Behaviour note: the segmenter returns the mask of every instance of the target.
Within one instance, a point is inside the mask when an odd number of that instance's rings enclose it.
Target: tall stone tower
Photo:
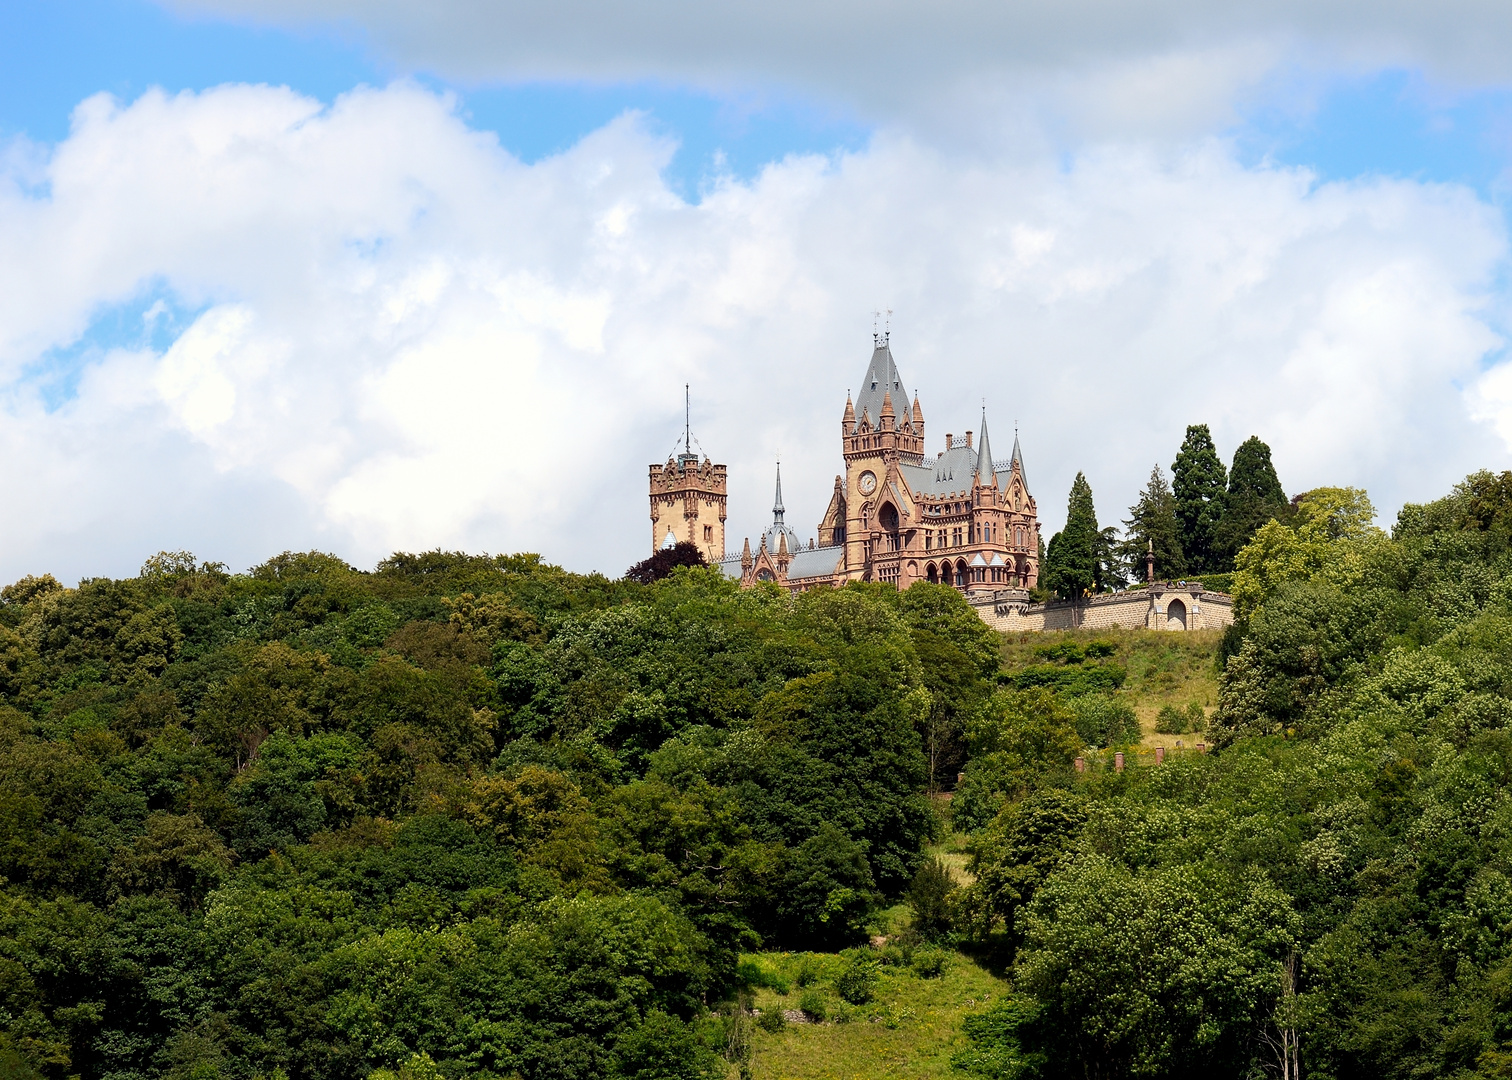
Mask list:
[[[874,352],[854,403],[848,398],[841,426],[843,455],[846,471],[843,480],[845,516],[843,537],[846,550],[845,566],[860,569],[881,553],[873,549],[879,541],[887,545],[898,528],[897,520],[879,521],[880,516],[896,518],[895,499],[887,499],[886,483],[898,464],[922,466],[924,450],[924,418],[916,398],[911,407],[890,349],[889,334],[874,335]],[[880,527],[885,536],[875,536]]]
[[[727,487],[726,467],[691,452],[691,428],[685,424],[685,445],[682,453],[668,459],[665,465],[653,464],[649,467],[649,492],[653,551],[682,541],[695,544],[711,565],[724,558]]]

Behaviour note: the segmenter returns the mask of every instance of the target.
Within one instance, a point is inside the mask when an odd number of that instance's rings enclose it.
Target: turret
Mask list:
[[[848,390],[846,404],[842,419],[842,436],[849,436],[853,434],[856,426],[856,417],[850,393]]]
[[[976,478],[976,483],[984,487],[997,487],[996,476],[992,458],[986,418],[984,409],[982,414],[981,437],[978,446],[978,458]]]
[[[885,431],[891,431],[895,429],[896,416],[891,399],[890,392],[884,394],[880,417],[880,430]]]
[[[749,543],[749,537],[744,538],[741,562],[743,572],[748,573],[752,567],[754,562]]]
[[[913,402],[912,409],[912,418],[915,434],[922,439],[924,435],[924,419],[917,392],[916,390]]]

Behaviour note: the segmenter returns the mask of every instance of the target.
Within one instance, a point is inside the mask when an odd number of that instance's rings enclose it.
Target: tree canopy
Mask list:
[[[241,575],[177,552],[152,557],[135,579],[89,579],[70,589],[43,574],[0,589],[0,1061],[7,1076],[362,1078],[392,1076],[567,1078],[723,1076],[715,1013],[739,992],[738,951],[754,947],[835,949],[863,942],[869,919],[912,887],[937,824],[927,798],[930,757],[959,766],[967,724],[996,690],[997,640],[953,588],[859,585],[793,597],[770,587],[742,591],[714,570],[682,566],[648,584],[567,573],[534,557],[400,552],[366,573],[329,554],[287,552]]]
[[[1224,512],[1227,481],[1226,470],[1217,452],[1207,424],[1189,426],[1172,468],[1176,516],[1180,527],[1180,545],[1190,571],[1197,573],[1212,572],[1224,569],[1216,548],[1219,525]]]
[[[1098,527],[1091,489],[1083,474],[1078,472],[1069,494],[1066,523],[1064,529],[1052,536],[1046,551],[1042,572],[1042,586],[1060,598],[1067,599],[1077,598],[1098,588],[1103,581],[1104,571],[1100,555],[1104,546],[1103,536]]]
[[[1146,555],[1153,550],[1156,579],[1173,580],[1183,577],[1187,571],[1185,554],[1181,545],[1181,527],[1176,515],[1176,501],[1171,488],[1158,464],[1152,468],[1149,480],[1135,505],[1130,508],[1130,518],[1124,523],[1125,538],[1118,551],[1127,575],[1136,582],[1144,582],[1146,575]]]

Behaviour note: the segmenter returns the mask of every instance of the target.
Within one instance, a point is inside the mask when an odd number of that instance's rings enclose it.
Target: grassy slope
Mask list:
[[[749,957],[790,982],[786,996],[764,987],[757,992],[756,1008],[794,1010],[799,1006],[798,973],[806,962],[815,974],[814,985],[824,992],[831,1010],[844,1013],[847,1021],[791,1025],[775,1034],[757,1030],[754,1037],[753,1075],[760,1080],[914,1080],[953,1077],[948,1061],[965,1044],[960,1021],[1006,991],[1007,984],[963,955],[952,953],[944,975],[924,980],[906,968],[884,968],[876,1001],[862,1008],[845,1007],[830,986],[843,965],[839,957],[825,954],[760,953]],[[1118,647],[1113,659],[1129,672],[1123,692],[1145,727],[1145,744],[1174,746],[1179,738],[1188,747],[1203,737],[1154,734],[1155,719],[1161,705],[1200,702],[1210,714],[1218,696],[1215,659],[1222,631],[1175,633],[1119,629],[1004,635],[1004,669],[1011,671],[1042,661],[1035,650],[1064,641],[1110,641]],[[963,837],[953,835],[929,850],[949,864],[959,880],[966,881]],[[878,928],[883,934],[906,923],[911,912],[902,904],[883,915]]]
[[[1217,701],[1216,657],[1223,631],[1209,630],[1178,633],[1133,629],[1112,629],[1096,631],[1085,630],[1003,635],[1004,670],[1012,671],[1042,661],[1035,650],[1066,641],[1081,643],[1104,640],[1118,646],[1113,659],[1129,672],[1123,693],[1134,708],[1144,730],[1144,745],[1173,747],[1179,739],[1188,748],[1203,737],[1199,734],[1179,736],[1154,733],[1156,716],[1163,705],[1170,704],[1182,707],[1193,701],[1202,705],[1210,716]]]
[[[966,1045],[960,1030],[963,1016],[982,1009],[1006,990],[1006,984],[964,956],[952,953],[943,975],[925,980],[906,968],[883,967],[875,1001],[860,1007],[843,1006],[830,985],[843,966],[839,957],[821,954],[763,953],[750,957],[790,981],[791,989],[785,996],[765,987],[757,992],[756,1008],[795,1010],[801,991],[795,983],[805,960],[818,977],[813,984],[825,994],[831,1012],[840,1011],[846,1019],[818,1024],[791,1024],[776,1033],[755,1031],[752,1071],[757,1080],[908,1080],[955,1076],[948,1065],[953,1054]]]

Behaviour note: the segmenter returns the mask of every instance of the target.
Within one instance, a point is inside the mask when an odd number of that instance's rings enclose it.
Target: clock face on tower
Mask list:
[[[873,472],[867,471],[861,474],[858,481],[858,488],[862,495],[870,495],[875,491],[877,484],[877,480]]]

